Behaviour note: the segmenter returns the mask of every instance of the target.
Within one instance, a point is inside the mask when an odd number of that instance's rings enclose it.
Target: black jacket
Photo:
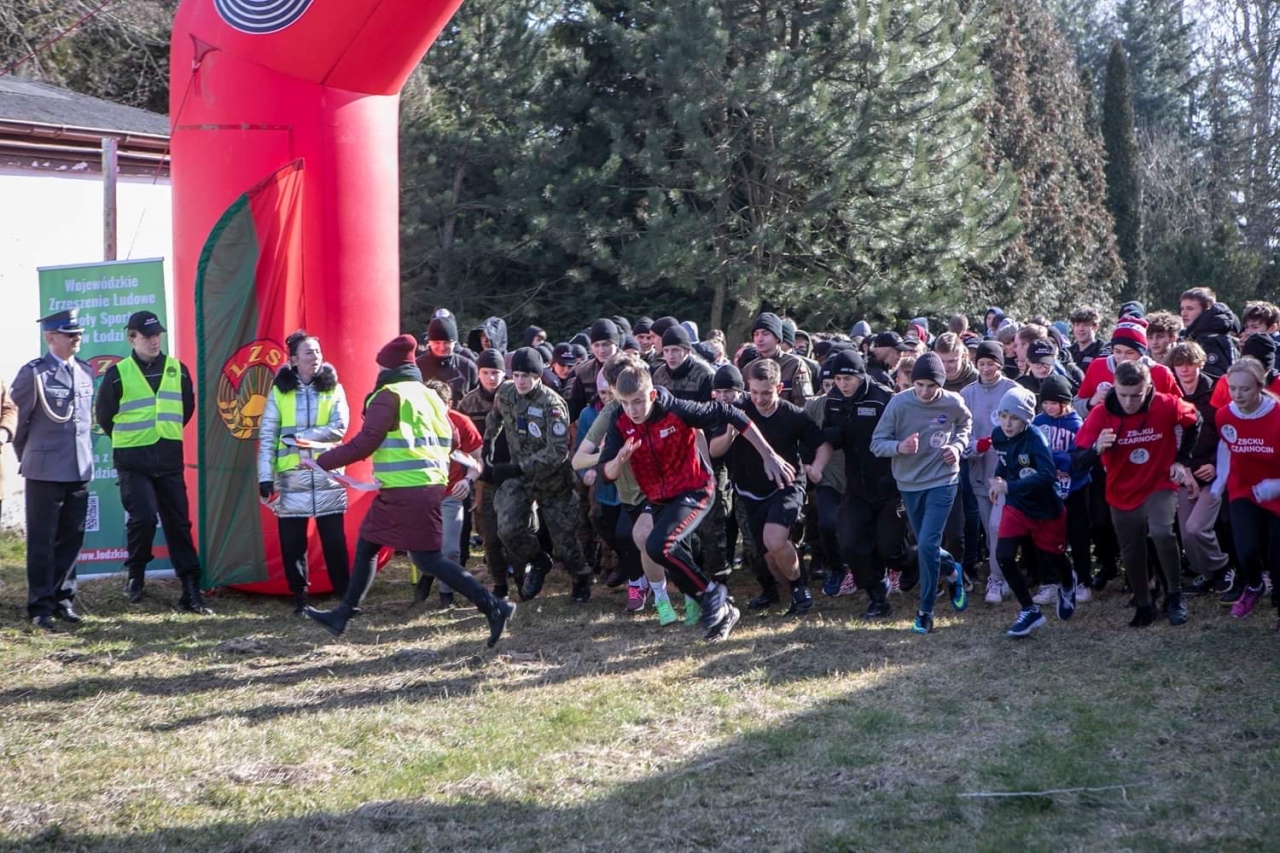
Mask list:
[[[1197,342],[1206,352],[1206,363],[1202,371],[1214,379],[1223,375],[1235,360],[1238,353],[1238,344],[1233,335],[1240,333],[1240,324],[1233,312],[1223,303],[1216,303],[1202,312],[1181,335],[1184,340]]]
[[[1078,343],[1073,343],[1067,350],[1073,363],[1077,365],[1082,371],[1086,371],[1090,363],[1097,358],[1105,358],[1111,354],[1109,343],[1097,338],[1092,344],[1082,349]]]
[[[183,472],[182,441],[162,438],[151,446],[113,449],[113,462],[118,470],[129,470],[156,476]],[[96,396],[95,415],[97,423],[107,435],[111,436],[123,391],[118,365],[112,365],[106,373]],[[138,365],[153,391],[158,391],[166,358],[163,354],[148,364],[131,351],[130,356]],[[180,363],[183,404],[183,423],[188,423],[195,411],[194,389],[188,368]]]
[[[1216,410],[1210,403],[1215,382],[1205,372],[1200,373],[1196,389],[1190,395],[1184,391],[1179,382],[1179,389],[1182,393],[1183,398],[1194,405],[1201,415],[1202,423],[1197,441],[1191,455],[1189,467],[1193,471],[1206,464],[1216,464],[1217,448],[1219,440],[1215,424]]]
[[[834,386],[826,397],[823,416],[823,437],[836,449],[843,449],[847,476],[846,495],[859,498],[873,503],[899,499],[899,492],[892,473],[890,458],[876,456],[870,451],[871,438],[893,394],[889,389],[869,379],[864,379],[856,394],[847,398]]]
[[[439,358],[429,351],[417,359],[417,366],[424,380],[435,379],[448,385],[451,389],[454,406],[468,393],[478,385],[478,370],[475,362],[457,354]]]

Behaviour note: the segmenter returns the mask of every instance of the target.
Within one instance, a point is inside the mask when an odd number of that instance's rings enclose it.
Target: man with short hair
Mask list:
[[[1184,326],[1183,339],[1200,344],[1206,355],[1206,363],[1203,372],[1214,380],[1223,375],[1237,357],[1239,349],[1234,337],[1241,331],[1239,321],[1227,306],[1217,301],[1214,292],[1206,287],[1196,287],[1185,291],[1180,298],[1180,315]]]
[[[152,548],[159,516],[175,573],[182,585],[181,609],[198,614],[208,614],[200,588],[200,563],[192,537],[183,456],[183,427],[194,415],[195,401],[191,377],[185,365],[161,351],[161,336],[166,330],[154,313],[140,310],[129,317],[125,332],[133,351],[106,371],[96,401],[96,422],[112,441],[113,461],[118,473],[121,500],[127,513],[126,596],[135,603],[142,599],[146,567],[152,558]]]
[[[891,389],[896,387],[894,375],[903,353],[915,353],[915,347],[904,342],[901,336],[891,330],[877,333],[871,340],[869,351],[871,357],[866,366],[868,375],[877,383]]]
[[[661,357],[659,350],[661,343],[661,335],[653,332],[654,320],[644,315],[633,324],[632,333],[640,347],[640,357],[651,370],[660,363]]]
[[[1158,363],[1168,366],[1168,357],[1173,344],[1176,343],[1183,328],[1181,319],[1176,315],[1167,311],[1156,311],[1146,317],[1148,323],[1147,332],[1151,358]]]
[[[1242,318],[1243,328],[1240,336],[1242,345],[1252,334],[1265,334],[1275,337],[1280,334],[1280,308],[1271,303],[1263,301],[1246,302]]]
[[[1100,311],[1091,306],[1082,306],[1071,313],[1070,319],[1073,342],[1068,349],[1071,359],[1082,371],[1086,371],[1093,360],[1110,354],[1107,343],[1099,338],[1101,319]]]

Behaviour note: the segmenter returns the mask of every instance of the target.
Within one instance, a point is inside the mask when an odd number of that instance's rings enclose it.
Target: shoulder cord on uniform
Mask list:
[[[40,378],[35,366],[31,366],[31,370],[36,389],[36,395],[47,417],[55,423],[66,423],[74,417],[75,411],[74,386],[74,371],[73,375],[73,384],[66,414],[62,415],[54,413],[47,400],[44,385]]]

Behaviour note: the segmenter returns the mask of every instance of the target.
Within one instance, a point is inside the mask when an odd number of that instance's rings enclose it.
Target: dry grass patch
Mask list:
[[[972,850],[1269,849],[1269,819],[1280,801],[1277,642],[1262,614],[1237,623],[1215,602],[1195,601],[1189,626],[1132,633],[1119,592],[1083,606],[1075,623],[1051,624],[1027,642],[1011,642],[1001,635],[1012,614],[976,603],[966,614],[940,613],[938,634],[922,639],[905,631],[911,603],[901,600],[890,624],[868,627],[853,619],[862,601],[823,600],[812,619],[746,616],[728,643],[709,647],[688,630],[624,616],[620,595],[599,588],[590,606],[571,607],[561,578],[520,612],[511,635],[494,652],[483,649],[483,620],[472,611],[411,607],[404,566],[393,564],[342,643],[290,613],[287,603],[232,593],[218,595],[214,619],[179,615],[173,583],[151,583],[143,606],[127,606],[114,583],[84,584],[85,626],[51,639],[21,629],[25,584],[11,552],[0,549],[0,715],[0,849],[118,851],[773,849],[777,850]],[[1122,783],[1129,789],[1000,800],[963,799],[962,792],[1104,787]]]

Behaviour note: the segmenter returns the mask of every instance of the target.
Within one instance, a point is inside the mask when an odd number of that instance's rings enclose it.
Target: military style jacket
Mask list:
[[[571,492],[574,487],[574,479],[568,463],[571,453],[569,408],[561,397],[540,383],[527,395],[517,393],[514,381],[503,381],[495,392],[492,411],[486,416],[485,443],[491,447],[500,437],[504,438],[512,462],[520,466],[526,486],[549,495]]]

